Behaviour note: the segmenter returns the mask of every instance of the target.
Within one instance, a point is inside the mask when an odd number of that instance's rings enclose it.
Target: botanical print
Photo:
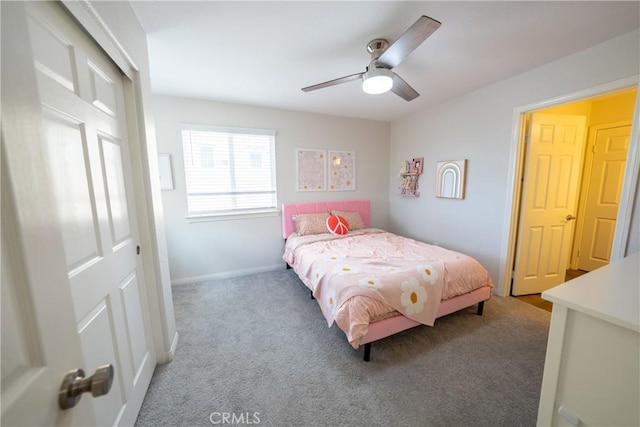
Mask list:
[[[304,149],[297,149],[297,191],[326,191],[326,150]]]
[[[312,278],[312,283],[314,287],[316,286],[324,275],[324,272],[318,268]]]
[[[342,264],[344,265],[339,265],[334,269],[334,273],[337,274],[352,274],[357,273],[359,272],[359,268],[346,264]]]
[[[371,277],[364,277],[366,278],[361,278],[358,282],[359,285],[364,287],[369,288],[381,289],[383,286],[382,282],[379,279]]]
[[[355,190],[355,151],[329,151],[329,191],[336,191]]]
[[[326,304],[325,304],[327,309],[328,309],[331,314],[335,314],[336,308],[336,303],[337,301],[334,292],[330,291],[327,295]]]
[[[405,314],[408,315],[418,314],[422,312],[424,307],[424,304],[427,298],[427,292],[424,288],[420,286],[417,279],[411,276],[410,278],[402,282],[401,286],[403,292],[400,299],[402,304],[405,308]]]
[[[424,264],[426,265],[421,265],[417,267],[417,269],[422,275],[423,279],[429,283],[429,284],[433,284],[437,282],[438,276],[437,270],[433,269],[435,268],[429,264]]]

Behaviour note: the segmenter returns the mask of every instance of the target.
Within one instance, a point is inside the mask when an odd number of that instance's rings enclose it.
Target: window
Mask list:
[[[188,213],[190,217],[215,215],[244,214],[276,211],[275,144],[275,132],[271,130],[214,127],[191,125],[184,125],[182,129],[182,137],[187,191]]]

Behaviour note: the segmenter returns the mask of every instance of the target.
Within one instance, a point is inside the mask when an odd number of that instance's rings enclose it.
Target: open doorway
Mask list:
[[[518,195],[519,205],[514,204],[517,228],[512,257],[514,267],[509,295],[531,295],[522,297],[525,301],[549,310],[551,305],[540,298],[539,292],[607,264],[610,260],[618,206],[620,198],[631,129],[637,94],[636,87],[533,111],[521,114],[521,144],[525,144],[524,139],[529,138],[527,149],[523,150],[523,158],[518,181],[522,183]],[[522,228],[529,207],[525,206],[524,178],[533,179],[527,173],[541,167],[540,159],[531,153],[531,133],[535,124],[532,118],[541,116],[548,117],[584,117],[585,121],[578,162],[579,170],[566,186],[574,193],[575,203],[568,203],[566,215],[560,223],[551,227],[547,234],[561,235],[566,242],[563,246],[555,246],[555,250],[562,250],[561,254],[555,253],[547,247],[543,251],[536,246],[541,240],[543,227]],[[536,286],[522,286],[522,278],[537,280],[536,274],[545,280]],[[547,268],[545,257],[560,263],[544,271],[535,270],[541,266]],[[529,242],[527,233],[534,229],[539,235]],[[549,172],[545,176],[563,179],[561,174],[554,175]],[[575,173],[563,174],[567,180]],[[522,241],[529,250],[522,251]],[[558,132],[559,126],[550,132]],[[542,176],[538,169],[536,177]],[[563,197],[568,196],[561,191]]]

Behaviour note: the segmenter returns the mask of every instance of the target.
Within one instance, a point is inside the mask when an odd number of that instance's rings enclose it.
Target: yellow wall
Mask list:
[[[625,120],[631,121],[633,117],[637,89],[634,89],[595,99],[592,104],[590,125],[594,125],[617,122]]]
[[[633,117],[637,88],[631,89],[586,100],[575,102],[554,107],[537,111],[535,113],[552,114],[569,114],[586,116],[587,120],[587,127],[607,123],[613,123],[627,120],[631,121]]]
[[[589,125],[592,107],[593,103],[593,99],[587,99],[589,100],[580,101],[549,108],[537,111],[535,113],[549,114],[568,115],[579,115],[587,117],[587,126]]]

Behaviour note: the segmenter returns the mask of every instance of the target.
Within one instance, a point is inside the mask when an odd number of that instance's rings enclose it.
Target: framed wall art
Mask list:
[[[296,191],[326,191],[326,177],[327,165],[326,161],[327,155],[326,150],[310,149],[296,149],[296,174],[297,178],[296,187]]]
[[[355,184],[356,174],[356,156],[355,151],[335,151],[331,150],[328,152],[329,166],[329,191],[342,191],[355,190],[356,188]]]
[[[416,157],[418,158],[413,158],[411,162],[409,162],[410,166],[410,172],[418,175],[422,174],[423,170],[423,163],[424,161],[423,157]]]
[[[174,188],[172,173],[171,163],[171,159],[170,154],[160,153],[158,156],[158,164],[160,184],[161,190],[173,190]]]
[[[403,181],[400,185],[400,194],[405,197],[419,197],[420,193],[418,183],[419,177],[422,173],[423,169],[424,157],[416,157],[409,161],[406,160],[401,163],[400,177]]]
[[[452,161],[438,161],[437,163],[436,197],[443,198],[464,199],[465,191],[466,159],[462,160]]]

